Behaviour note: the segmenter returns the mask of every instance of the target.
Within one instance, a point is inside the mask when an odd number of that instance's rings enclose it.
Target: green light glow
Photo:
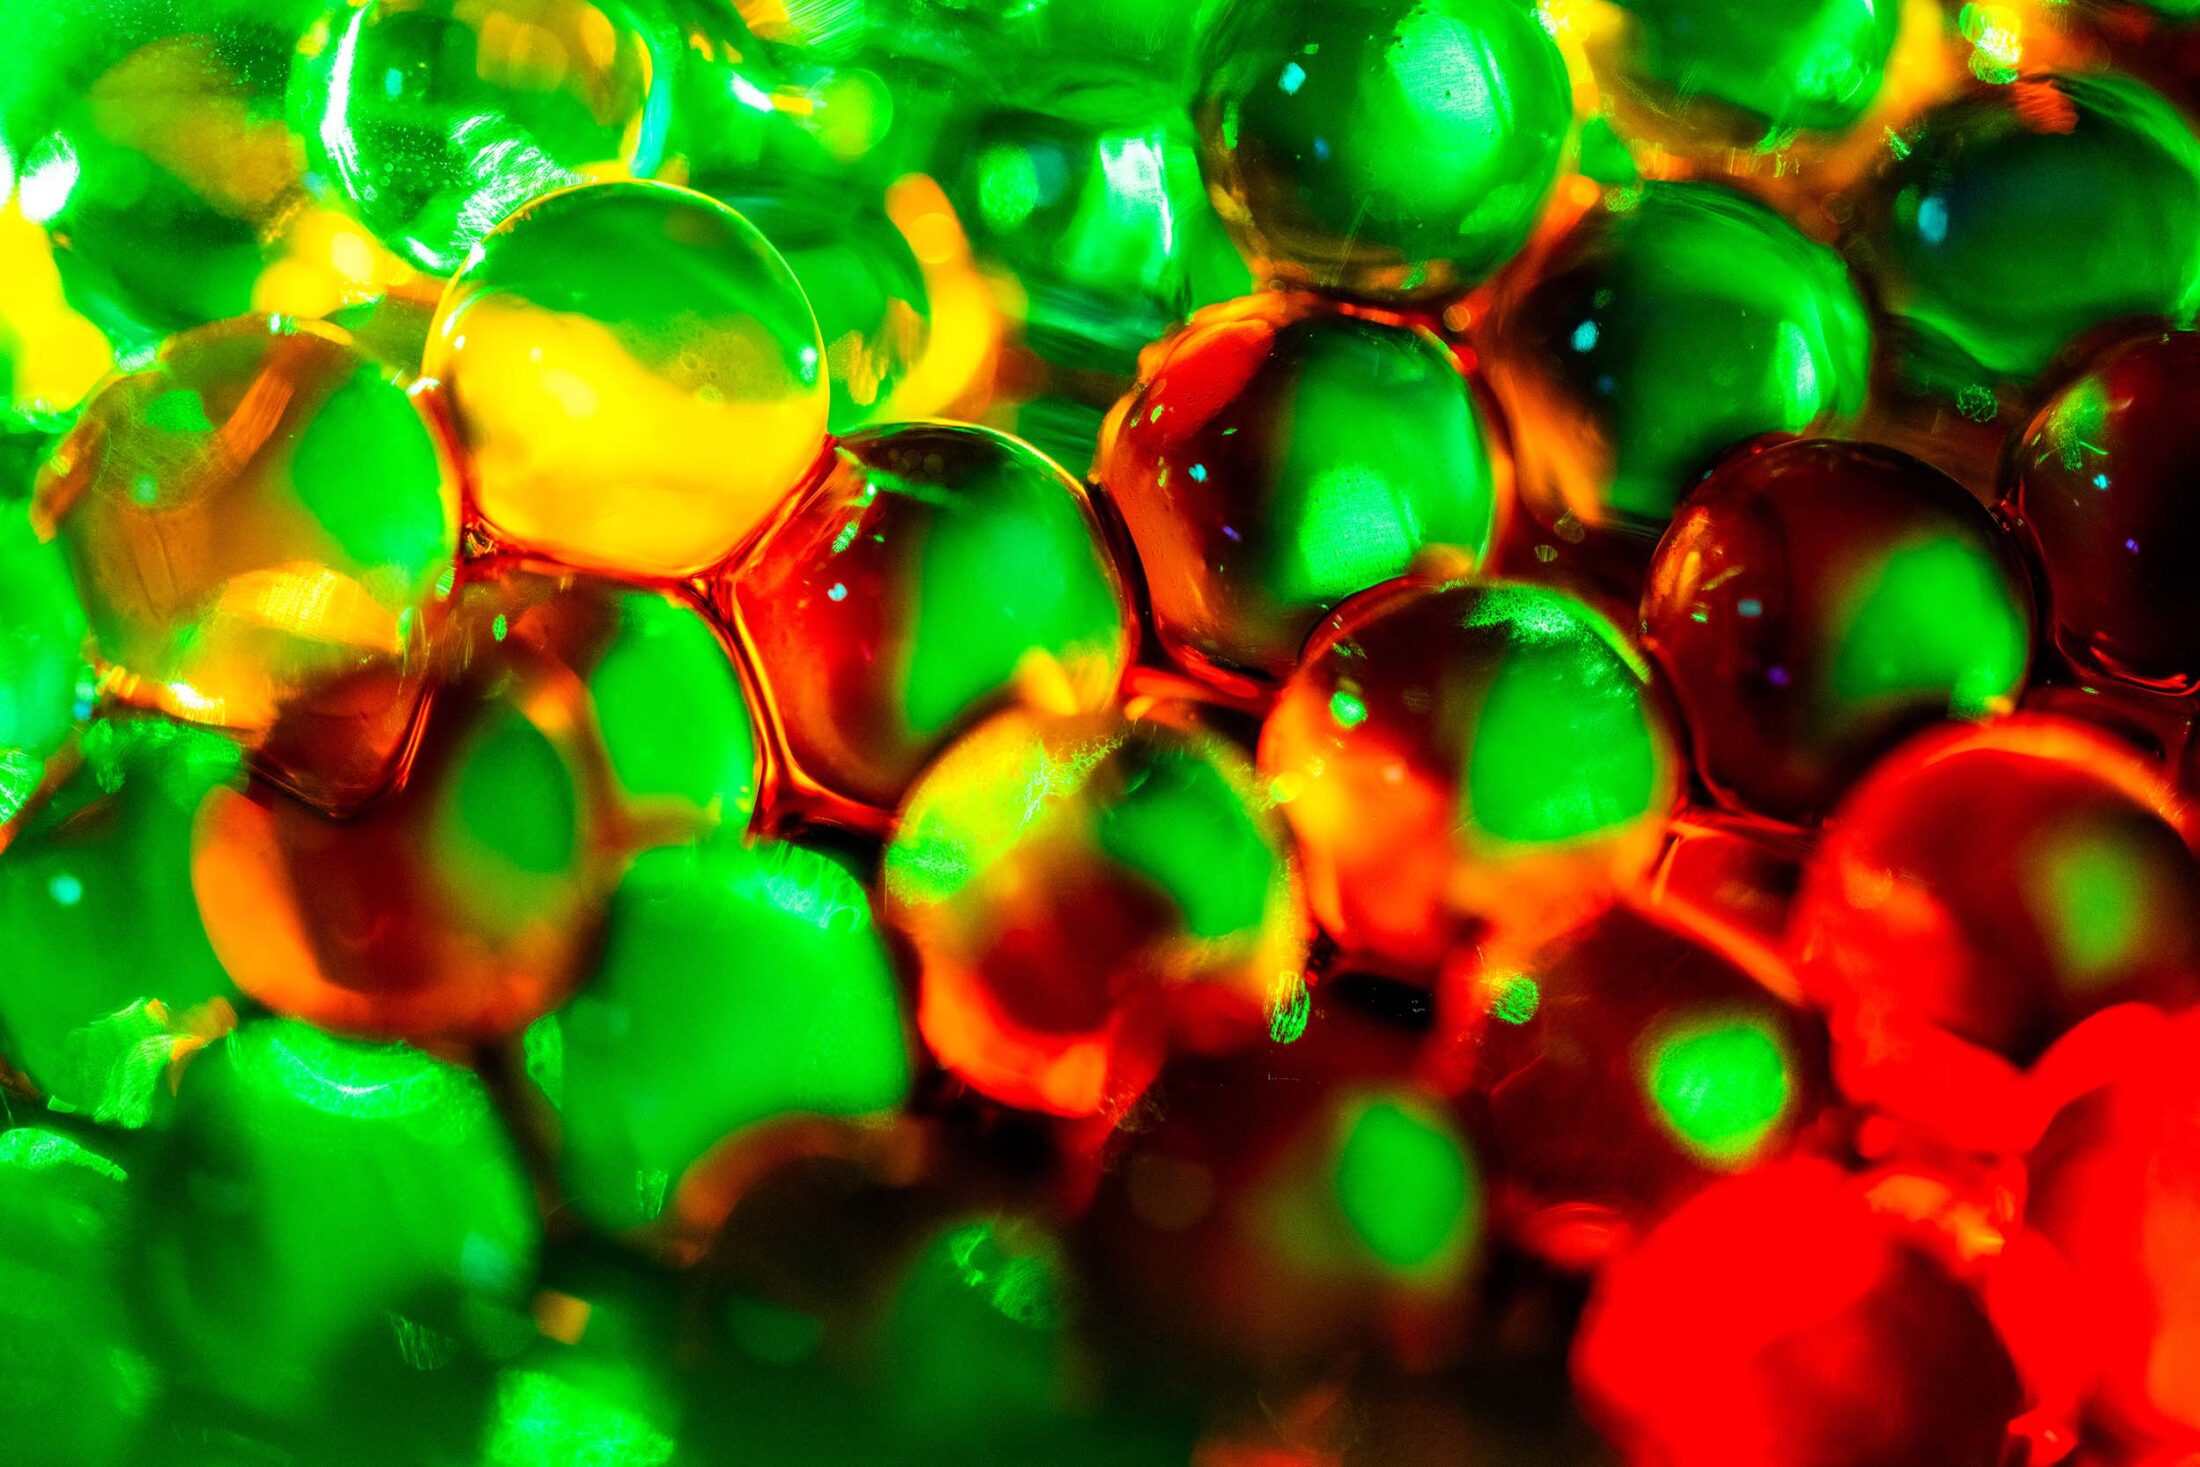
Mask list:
[[[363,366],[306,420],[292,451],[291,477],[300,502],[351,559],[367,569],[368,583],[387,601],[422,598],[457,552],[455,515],[444,497],[444,473],[426,422],[404,389],[373,366]],[[175,391],[164,396],[199,402],[197,394]]]
[[[1786,1116],[1792,1101],[1791,1059],[1781,1037],[1764,1017],[1744,1012],[1690,1014],[1666,1022],[1648,1037],[1641,1063],[1641,1080],[1655,1116],[1682,1145],[1709,1164],[1726,1168],[1753,1160]]]
[[[2020,870],[2042,915],[2045,934],[2079,982],[2111,976],[2141,953],[2147,934],[2147,915],[2159,888],[2146,851],[2113,831],[2088,831],[2048,842]]]
[[[1536,980],[1524,974],[1510,974],[1492,984],[1489,1014],[1504,1024],[1521,1025],[1533,1018],[1540,1006],[1541,994]]]
[[[1280,873],[1278,856],[1255,824],[1245,796],[1203,752],[1187,748],[1136,747],[1142,757],[1124,771],[1122,794],[1098,813],[1095,836],[1112,858],[1152,879],[1183,910],[1189,930],[1200,938],[1216,939],[1259,930]]]
[[[1412,1097],[1376,1094],[1349,1111],[1333,1174],[1335,1197],[1359,1242],[1385,1266],[1406,1274],[1440,1270],[1468,1251],[1480,1231],[1481,1187],[1471,1157],[1456,1130],[1432,1108]]]
[[[483,1453],[484,1467],[661,1467],[672,1460],[678,1444],[641,1414],[602,1394],[543,1371],[510,1371],[501,1376]]]
[[[1332,695],[1329,706],[1332,719],[1342,728],[1351,729],[1364,722],[1369,714],[1364,700],[1351,691],[1341,688]]]
[[[1833,688],[1841,699],[1867,699],[1947,690],[1952,715],[1977,718],[1994,711],[2018,691],[2029,659],[2029,629],[2026,610],[2012,581],[1982,545],[1949,534],[1888,553],[1876,574],[1862,579],[1841,624],[1843,630],[1833,666]]]
[[[1045,1418],[1066,1404],[1071,1361],[1064,1332],[1068,1272],[1053,1239],[1016,1220],[985,1219],[949,1224],[918,1255],[902,1280],[887,1318],[884,1342],[888,1398],[905,1424],[926,1431],[951,1431],[968,1426]]]
[[[617,598],[618,632],[587,679],[593,708],[619,786],[630,796],[678,794],[735,833],[745,829],[757,798],[757,751],[747,708],[730,656],[694,607],[655,594],[635,592]]]

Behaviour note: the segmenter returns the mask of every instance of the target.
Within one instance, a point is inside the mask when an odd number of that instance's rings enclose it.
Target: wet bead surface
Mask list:
[[[884,862],[884,915],[909,937],[920,965],[919,1026],[939,1062],[976,1089],[1012,1105],[1068,1116],[1120,1115],[1156,1073],[1172,1041],[1199,1047],[1236,1043],[1302,1022],[1304,934],[1295,907],[1297,875],[1283,827],[1244,756],[1211,732],[1106,714],[1054,718],[1014,710],[987,721],[956,742],[913,787]]]
[[[475,243],[530,199],[590,179],[651,173],[664,154],[677,52],[659,5],[606,0],[370,0],[337,6],[302,42],[291,90],[292,120],[316,173],[338,192],[342,204],[396,253],[435,276],[456,272]]]
[[[1224,679],[1283,677],[1320,614],[1347,596],[1406,572],[1421,553],[1439,549],[1470,565],[1488,549],[1496,514],[1498,478],[1483,410],[1452,352],[1428,331],[1344,314],[1314,297],[1269,295],[1210,308],[1142,358],[1140,384],[1112,412],[1093,472],[1130,530],[1142,564],[1160,643],[1176,660]]]
[[[2043,405],[2015,446],[2006,467],[2003,511],[2045,569],[2047,622],[2058,650],[2082,669],[2147,688],[2186,693],[2200,685],[2200,586],[2189,570],[2200,549],[2200,507],[2190,503],[2191,474],[2200,450],[2200,333],[2148,334],[2105,352]]]
[[[2160,96],[2126,77],[2057,75],[1974,89],[1927,112],[1905,135],[1866,197],[1854,251],[1886,309],[1909,331],[1914,373],[1955,387],[1985,375],[2029,379],[2079,334],[2122,317],[2187,316],[2200,296],[2200,146],[2187,123]]]
[[[1758,132],[1769,140],[1795,129],[1834,133],[1854,123],[1876,98],[1902,18],[1903,5],[1862,0],[1785,0],[1772,6],[1723,0],[1631,0],[1626,7],[1632,23],[1622,52],[1629,78],[1658,93],[1659,110],[1696,127],[1714,131]]]
[[[458,480],[431,406],[333,327],[248,316],[174,337],[146,368],[108,381],[49,459],[33,499],[33,524],[60,542],[72,567],[98,654],[119,697],[184,719],[260,736],[290,709],[309,711],[340,681],[373,678],[384,690],[375,705],[346,716],[331,708],[333,743],[356,742],[370,765],[401,740],[456,548]],[[359,776],[350,753],[298,774],[313,793],[350,794]]]
[[[1565,594],[1525,585],[1403,581],[1353,599],[1320,624],[1263,728],[1259,757],[1300,843],[1311,909],[1325,931],[1350,954],[1414,973],[1430,972],[1461,942],[1484,938],[1532,942],[1568,922],[1647,867],[1679,774],[1669,731],[1650,699],[1647,665],[1607,622]]]
[[[716,590],[751,651],[795,773],[804,784],[882,812],[893,807],[925,761],[973,719],[1012,700],[1065,710],[1097,710],[1113,697],[1134,643],[1125,594],[1083,490],[1047,458],[1017,441],[978,427],[913,423],[870,430],[836,444],[831,467]]]
[[[452,280],[438,308],[423,371],[446,385],[472,466],[478,507],[496,531],[583,568],[672,577],[701,571],[734,547],[802,478],[823,451],[829,397],[818,325],[790,269],[753,226],[713,200],[661,184],[606,183],[562,191],[523,208],[482,241],[480,254]]]
[[[1962,488],[1914,458],[1874,445],[1799,440],[1731,458],[1691,492],[1659,546],[1641,608],[1646,641],[1670,681],[1690,732],[1698,776],[1715,797],[1733,808],[1799,821],[1820,816],[1870,763],[1910,733],[1943,719],[1978,719],[2012,708],[2031,660],[2030,601],[2017,562],[1993,521]]]
[[[1544,525],[1569,517],[1588,528],[1655,536],[1687,490],[1722,454],[1762,432],[1812,432],[1852,417],[1864,406],[1872,335],[1864,303],[1839,257],[1745,196],[1710,184],[1652,183],[1589,212],[1557,246],[1541,269],[1513,276],[1492,313],[1490,374],[1515,426],[1523,502]]]
[[[93,676],[82,651],[88,627],[62,550],[37,537],[22,499],[0,499],[0,828],[12,820],[46,776],[47,762],[73,734],[88,698]]]
[[[1572,118],[1569,87],[1559,50],[1532,12],[1499,0],[1344,0],[1311,8],[1286,0],[1236,0],[1213,19],[1202,40],[1195,105],[1203,170],[1223,215],[1259,272],[1293,283],[1377,298],[1441,297],[1479,282],[1522,245],[1553,183]]]

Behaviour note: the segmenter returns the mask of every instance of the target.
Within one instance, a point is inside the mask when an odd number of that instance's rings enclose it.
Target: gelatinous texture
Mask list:
[[[0,1132],[0,1341],[0,1449],[11,1461],[103,1467],[119,1463],[148,1404],[151,1367],[138,1348],[120,1278],[126,1217],[134,1194],[128,1172],[116,1158],[128,1154],[99,1140],[89,1144],[66,1132],[28,1124]]]
[[[508,636],[499,642],[489,603],[470,601],[444,632],[443,664],[403,785],[355,818],[336,824],[276,791],[220,792],[200,812],[193,845],[192,879],[210,939],[239,986],[272,1008],[338,1031],[412,1038],[487,1038],[513,1033],[557,1003],[576,979],[594,938],[625,824],[612,802],[612,763],[591,717],[587,682],[542,647]],[[676,829],[692,832],[693,810]]]
[[[1105,550],[1098,522],[1077,483],[1028,445],[989,430],[949,424],[911,424],[870,430],[841,441],[826,472],[717,589],[751,651],[797,780],[880,812],[894,807],[924,762],[974,718],[1014,700],[1065,711],[1098,709],[1112,699],[1133,645],[1126,593]]]
[[[906,1096],[911,1069],[893,969],[860,885],[833,861],[795,846],[768,843],[757,847],[668,847],[639,856],[611,902],[601,962],[576,998],[528,1031],[529,1072],[560,1111],[560,1170],[570,1202],[599,1225],[626,1228],[660,1216],[706,1213],[708,1156],[747,1129],[780,1117],[890,1113]]]
[[[1975,89],[1926,113],[1903,137],[1866,200],[1855,252],[1887,309],[1912,331],[1925,374],[1969,383],[1977,372],[2029,378],[2079,333],[2127,315],[2186,317],[2200,300],[2200,144],[2185,121],[2158,95],[2126,77],[2058,75]]]
[[[1527,1244],[1566,1265],[1597,1263],[1720,1174],[1745,1169],[1791,1148],[1825,1097],[1825,1033],[1817,1019],[1781,1001],[1698,932],[1620,905],[1562,936],[1522,961],[1473,975],[1458,996],[1475,1033],[1470,1103],[1482,1120],[1515,1229]]]
[[[1528,942],[1547,934],[1646,869],[1674,796],[1678,770],[1670,735],[1649,697],[1647,665],[1605,620],[1563,593],[1521,585],[1405,581],[1356,597],[1322,622],[1263,728],[1259,760],[1299,840],[1312,910],[1328,934],[1355,956],[1417,974],[1432,970],[1459,943],[1486,937]]]
[[[885,913],[911,939],[921,966],[919,1028],[940,1062],[980,1091],[1011,1104],[1065,1115],[1120,1114],[1152,1078],[1172,1038],[1203,1048],[1264,1033],[1302,999],[1304,942],[1294,869],[1284,831],[1243,756],[1213,733],[1115,715],[1043,716],[1018,710],[991,719],[952,745],[913,787],[885,859]]]
[[[1978,1300],[1829,1165],[1797,1161],[1719,1182],[1676,1212],[1604,1273],[1575,1343],[1574,1378],[1586,1405],[1628,1463],[1645,1467],[1723,1467],[1738,1462],[1815,1462],[1826,1467],[1994,1467],[2005,1460],[2009,1424],[2024,1405],[2015,1365]]]
[[[1310,627],[1342,598],[1404,573],[1422,551],[1443,546],[1469,564],[1488,548],[1496,510],[1496,477],[1480,409],[1454,355],[1428,331],[1347,315],[1313,297],[1268,294],[1211,309],[1142,357],[1140,386],[1116,406],[1103,438],[1094,474],[1124,518],[1144,567],[1157,633],[1171,655],[1191,668],[1277,679],[1287,674]]]
[[[44,1091],[50,1105],[122,1126],[143,1126],[165,1095],[163,1081],[171,1061],[228,1024],[235,992],[206,935],[191,890],[190,847],[194,816],[208,796],[243,783],[236,747],[213,735],[153,721],[123,720],[96,723],[85,734],[85,766],[23,823],[0,856],[0,929],[7,933],[7,959],[0,963],[0,1055]]]
[[[1515,276],[1492,312],[1490,378],[1515,422],[1523,500],[1544,525],[1561,524],[1566,515],[1588,527],[1656,535],[1688,488],[1723,452],[1762,432],[1804,432],[1843,420],[1863,408],[1872,338],[1864,303],[1839,257],[1769,210],[1726,188],[1690,183],[1652,183],[1590,211],[1556,247],[1543,268]]]
[[[27,505],[19,499],[0,498],[0,828],[12,820],[43,781],[48,761],[70,737],[88,704],[92,673],[83,656],[87,624],[63,554],[53,544],[41,542],[31,526]]]
[[[249,316],[175,336],[145,368],[110,380],[90,401],[43,471],[33,506],[33,522],[65,547],[108,681],[119,697],[188,720],[261,736],[288,711],[321,718],[331,747],[288,772],[304,793],[340,803],[373,778],[404,737],[457,542],[457,476],[428,407],[399,373],[367,356],[335,327]],[[356,706],[331,695],[337,684],[367,682],[377,691]]]
[[[2191,494],[2194,471],[2200,468],[2200,333],[2150,334],[2105,351],[2043,405],[2014,448],[2006,465],[2003,512],[2045,570],[2047,622],[2058,650],[2081,668],[2143,687],[2183,693],[2200,687],[2200,579],[2191,572],[2200,554],[2200,507]]]
[[[591,179],[650,173],[662,159],[671,110],[677,39],[658,4],[608,0],[369,0],[339,5],[302,41],[291,92],[291,116],[316,174],[339,193],[343,205],[399,255],[437,276],[455,272],[475,243],[519,207],[544,194]]]
[[[402,1388],[424,1358],[452,1365],[512,1352],[533,1332],[525,1314],[540,1230],[529,1182],[477,1076],[406,1047],[346,1042],[290,1020],[252,1022],[195,1059],[181,1085],[173,1129],[148,1159],[133,1255],[137,1302],[178,1383],[272,1417],[312,1420],[338,1399]]]
[[[1832,1014],[1841,1082],[1853,1096],[1964,1139],[2023,1117],[1971,1049],[2027,1067],[2059,1036],[2086,1016],[2114,1004],[2141,1000],[2176,1008],[2200,998],[2200,863],[2188,846],[2180,803],[2160,773],[2116,740],[2072,721],[2028,715],[1924,736],[1881,764],[1836,808],[1794,914],[1790,937],[1807,989]]]
[[[1729,459],[1690,494],[1658,548],[1641,608],[1646,640],[1669,679],[1690,730],[1698,777],[1723,804],[1799,822],[1820,816],[1873,760],[1922,726],[1947,719],[1979,719],[2010,709],[2023,686],[2032,648],[2029,595],[2013,553],[1989,515],[1957,484],[1907,454],[1874,445],[1799,440]]]
[[[2052,1244],[2069,1267],[2069,1328],[2086,1344],[2092,1412],[2125,1440],[2174,1444],[2186,1450],[2200,1425],[2200,1378],[2190,1365],[2200,1332],[2200,1260],[2189,1245],[2200,1216],[2200,1089],[2192,1061],[2193,1022],[2172,1026],[2148,1048],[2124,1055],[2114,1082],[2074,1101],[2054,1119],[2032,1155],[2028,1223]],[[2182,1453],[2164,1452],[2165,1464]]]
[[[283,120],[283,93],[294,43],[319,7],[318,0],[214,0],[183,7],[160,0],[110,0],[62,9],[11,6],[0,18],[0,53],[9,59],[0,88],[0,151],[10,158],[20,209],[51,236],[70,302],[120,342],[148,347],[164,334],[247,311],[271,236],[301,197],[302,158]]]
[[[1791,130],[1840,131],[1856,121],[1876,97],[1904,12],[1899,0],[1781,0],[1773,5],[1743,0],[1629,0],[1625,7],[1632,18],[1623,53],[1630,79],[1647,80],[1662,106],[1685,120],[1716,125],[1723,110],[1777,138]]]
[[[1475,284],[1521,247],[1555,179],[1571,121],[1571,91],[1559,51],[1533,10],[1503,0],[1340,0],[1310,7],[1295,0],[1235,0],[1203,34],[1195,108],[1203,170],[1220,209],[1258,271],[1297,284],[1383,298],[1442,296]]]
[[[530,203],[497,228],[449,285],[438,310],[423,370],[446,383],[472,463],[478,507],[494,528],[528,547],[585,568],[670,576],[701,571],[734,547],[807,472],[823,450],[829,396],[818,324],[787,265],[753,225],[704,196],[657,183],[609,183],[570,189]]]

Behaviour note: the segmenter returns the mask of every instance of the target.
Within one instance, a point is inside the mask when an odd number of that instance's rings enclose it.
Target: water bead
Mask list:
[[[58,546],[40,540],[31,526],[27,504],[20,499],[0,498],[0,827],[6,827],[44,779],[47,763],[74,733],[93,674],[83,658],[87,626],[66,561]]]
[[[1573,117],[1570,87],[1560,52],[1534,11],[1505,0],[1342,0],[1311,7],[1289,0],[1234,0],[1203,34],[1194,114],[1200,135],[1202,166],[1218,206],[1256,270],[1280,280],[1374,298],[1416,299],[1457,293],[1485,278],[1523,244],[1555,180]]]
[[[1404,573],[1423,552],[1442,547],[1470,565],[1488,549],[1496,514],[1497,480],[1484,413],[1454,354],[1427,330],[1345,314],[1313,297],[1268,294],[1209,309],[1143,357],[1140,384],[1112,412],[1094,473],[1123,517],[1144,567],[1157,635],[1174,659],[1218,677],[1282,678],[1319,615],[1347,596]]]
[[[1291,1028],[1304,993],[1296,875],[1282,824],[1256,785],[1251,763],[1218,736],[1195,728],[1106,714],[1049,717],[1018,710],[997,715],[955,742],[912,788],[884,861],[884,915],[910,939],[920,965],[919,1025],[926,1045],[945,1067],[982,1093],[1016,1106],[1067,1116],[1120,1115],[1156,1073],[1172,1041],[1208,1049]]]
[[[824,451],[829,395],[817,322],[788,266],[757,230],[724,205],[660,183],[606,183],[567,190],[529,204],[495,230],[450,284],[437,311],[423,371],[446,384],[474,472],[478,509],[499,533],[579,567],[660,576],[692,575],[723,557],[799,482]]]
[[[346,797],[362,777],[351,756],[373,766],[402,739],[457,539],[457,475],[431,404],[331,326],[251,316],[175,336],[148,365],[103,385],[49,460],[34,498],[33,523],[62,542],[75,575],[99,658],[121,698],[180,717],[258,737],[289,710],[310,708],[339,680],[372,678],[381,692],[337,731],[361,747],[334,750],[327,767],[298,771],[310,793]]]
[[[293,1021],[269,1019],[247,1025],[194,1059],[180,1088],[172,1131],[149,1156],[133,1252],[134,1296],[179,1383],[276,1420],[313,1421],[341,1400],[369,1418],[418,1401],[424,1360],[446,1368],[514,1352],[533,1331],[523,1312],[541,1234],[530,1184],[477,1076],[407,1047],[344,1041]]]
[[[412,264],[441,277],[459,269],[473,245],[523,203],[587,179],[652,172],[663,156],[678,62],[677,37],[656,4],[607,0],[346,0],[302,41],[290,99],[293,123],[317,174],[377,237]]]
[[[1601,1262],[1710,1181],[1768,1160],[1794,1147],[1826,1097],[1823,1025],[1775,996],[1701,932],[1623,905],[1608,910],[1513,965],[1500,964],[1464,980],[1459,1006],[1472,1026],[1471,1097],[1514,1228],[1528,1246],[1572,1267]]]
[[[191,888],[191,840],[195,816],[210,796],[244,782],[236,747],[217,736],[149,720],[126,719],[97,723],[86,733],[84,766],[25,820],[0,855],[0,924],[10,935],[9,959],[0,972],[0,1054],[43,1091],[50,1105],[125,1127],[145,1124],[162,1095],[159,1085],[172,1058],[189,1051],[195,1038],[226,1028],[236,993],[205,932]]]
[[[2006,86],[1980,86],[1936,107],[1906,132],[1864,200],[1853,250],[1883,305],[1910,333],[1915,372],[1953,387],[1985,374],[2029,379],[2079,334],[2123,317],[2187,317],[2200,299],[2200,147],[2187,123],[2160,96],[2126,77],[2104,76],[2042,76]]]
[[[1876,99],[1904,11],[1894,0],[1789,0],[1777,5],[1738,3],[1733,0],[1628,0],[1629,22],[1622,49],[1627,78],[1657,96],[1656,106],[1701,130],[1776,139],[1794,130],[1834,133],[1853,125]]]
[[[570,1202],[602,1227],[633,1227],[665,1214],[690,1223],[711,1221],[710,1157],[773,1120],[822,1116],[873,1118],[892,1112],[908,1094],[911,1062],[893,969],[860,885],[832,860],[795,846],[767,843],[754,847],[666,847],[639,856],[611,901],[603,957],[579,994],[528,1032],[529,1072],[560,1111],[560,1170]]]
[[[1871,1211],[1860,1190],[1824,1163],[1792,1162],[1719,1182],[1682,1207],[1603,1274],[1576,1339],[1573,1376],[1584,1406],[1631,1467],[1725,1467],[1745,1442],[1748,1461],[1812,1461],[1830,1467],[1992,1467],[2007,1460],[2008,1427],[2025,1403],[2016,1367],[1979,1300],[1897,1223]]]
[[[1555,247],[1542,268],[1510,277],[1492,311],[1490,376],[1514,423],[1523,501],[1546,526],[1570,517],[1584,526],[1636,535],[1657,534],[1686,490],[1724,451],[1762,432],[1809,432],[1854,416],[1864,405],[1872,337],[1865,305],[1839,257],[1755,201],[1714,185],[1653,182],[1590,211]]]
[[[2003,511],[2045,571],[2047,624],[2057,648],[2079,668],[2139,687],[2181,693],[2200,687],[2200,582],[2190,572],[2200,549],[2200,508],[2190,503],[2191,473],[2200,455],[2200,335],[2180,332],[2149,334],[2099,354],[2043,404],[2011,452],[2005,469]]]
[[[2013,708],[2031,658],[2031,608],[2020,566],[1989,515],[1961,487],[1916,459],[1875,445],[1796,440],[1730,459],[1691,492],[1659,546],[1641,604],[1645,639],[1668,677],[1691,734],[1697,774],[1722,805],[1799,822],[1817,817],[1875,760],[1912,732],[1943,719],[1979,719]]]
[[[1670,734],[1650,698],[1647,665],[1605,620],[1563,593],[1525,585],[1401,581],[1353,598],[1321,623],[1261,731],[1260,761],[1298,838],[1313,915],[1348,954],[1416,976],[1433,971],[1458,944],[1479,939],[1532,944],[1640,874],[1654,855],[1679,775]]]
[[[868,430],[837,443],[829,472],[812,484],[717,590],[751,652],[798,785],[881,811],[892,809],[924,762],[970,721],[1012,700],[1077,711],[1097,709],[1112,699],[1130,655],[1133,633],[1125,590],[1108,556],[1099,524],[1080,486],[1033,448],[987,429],[946,424],[908,424]]]

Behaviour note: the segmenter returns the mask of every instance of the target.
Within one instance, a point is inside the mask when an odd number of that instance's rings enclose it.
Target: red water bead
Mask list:
[[[2030,600],[2018,560],[1991,518],[1959,485],[1915,458],[1875,445],[1798,439],[1727,459],[1688,496],[1659,546],[1641,608],[1648,648],[1666,672],[1691,736],[1697,774],[1722,805],[1795,822],[1817,818],[1878,757],[1923,725],[2007,711],[2021,690],[2030,655]]]
[[[1718,1182],[1681,1207],[1603,1274],[1577,1336],[1573,1370],[1581,1402],[1633,1467],[2001,1467],[2025,1396],[2017,1368],[1978,1298],[1897,1223],[1873,1211],[1858,1190],[1828,1164],[1796,1160]]]
[[[1974,729],[1948,729],[1923,736],[1883,763],[1837,807],[1797,905],[1789,941],[1808,991],[1832,1013],[1841,1082],[1855,1096],[1920,1120],[1952,1123],[1974,1109],[1978,1086],[2032,1065],[2053,1041],[2090,1014],[2132,1000],[2179,1008],[2200,995],[2200,866],[2186,840],[2186,813],[2157,770],[2111,737],[2073,721],[2024,715]]]
[[[2045,569],[2048,628],[2058,649],[2079,667],[2142,686],[2182,693],[2200,687],[2200,534],[2200,506],[2192,491],[2200,469],[2200,332],[2166,332],[2127,341],[2104,352],[2046,402],[2013,448],[2005,467],[2003,512]]]
[[[542,648],[520,638],[498,639],[505,619],[479,597],[455,610],[438,653],[440,670],[403,783],[352,819],[336,822],[271,788],[217,792],[199,812],[193,842],[192,883],[209,941],[238,986],[273,1009],[333,1030],[422,1041],[493,1038],[514,1032],[554,1005],[575,981],[592,943],[616,869],[613,779],[581,678]]]
[[[1650,695],[1647,665],[1606,621],[1565,593],[1518,584],[1402,580],[1352,599],[1324,620],[1269,714],[1259,757],[1299,841],[1315,918],[1353,960],[1403,976],[1427,976],[1456,952],[1482,941],[1523,948],[1563,928],[1639,877],[1656,852],[1678,779],[1671,737]]]
[[[2094,1416],[2131,1443],[2175,1443],[2188,1453],[2200,1452],[2200,1230],[2200,1067],[2194,1063],[2200,1023],[2189,1017],[2159,1028],[2150,1044],[2132,1046],[2115,1081],[2073,1101],[2052,1121],[2031,1157],[2032,1185],[2027,1222],[2056,1249],[2070,1269],[2067,1302],[2093,1368],[2089,1400]]]
[[[1467,1024],[1468,1103],[1500,1178],[1499,1203],[1525,1245],[1566,1266],[1592,1266],[1712,1180],[1793,1149],[1820,1110],[1827,1092],[1825,1031],[1819,1019],[1780,998],[1702,934],[1620,905],[1552,941],[1518,965],[1492,968],[1439,994],[1440,1022]]]

